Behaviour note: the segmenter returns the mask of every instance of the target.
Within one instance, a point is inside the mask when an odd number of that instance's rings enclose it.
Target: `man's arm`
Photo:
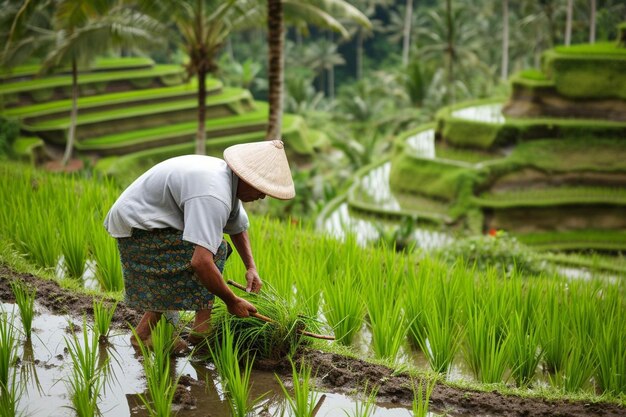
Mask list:
[[[233,243],[246,268],[246,278],[247,284],[246,291],[250,292],[251,291],[257,293],[261,290],[262,282],[257,271],[252,252],[249,237],[247,231],[242,232],[237,234],[231,234],[230,236]]]
[[[191,266],[203,285],[212,293],[224,301],[230,313],[239,317],[247,317],[251,314],[256,312],[256,308],[249,302],[235,295],[226,284],[219,270],[214,262],[212,253],[202,246],[196,245],[191,262]]]

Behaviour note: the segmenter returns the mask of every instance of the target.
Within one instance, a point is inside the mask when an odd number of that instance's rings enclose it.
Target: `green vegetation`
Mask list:
[[[572,55],[583,55],[592,60],[594,55],[613,55],[626,59],[626,51],[614,42],[600,42],[592,44],[579,44],[567,46],[557,46],[552,50],[559,54]]]
[[[255,305],[259,313],[272,319],[275,323],[268,323],[252,317],[231,322],[230,316],[223,303],[216,303],[213,315],[214,335],[217,339],[225,332],[221,329],[227,325],[233,328],[236,343],[240,344],[242,350],[258,358],[266,358],[275,359],[293,354],[303,344],[309,342],[298,333],[298,329],[315,329],[315,323],[311,318],[300,315],[293,304],[292,293],[286,299],[277,289],[281,284],[275,281],[271,283],[266,283],[262,292],[257,295],[253,293],[241,294]]]
[[[13,417],[21,415],[18,410],[19,402],[25,386],[25,381],[20,381],[17,374],[18,346],[19,341],[16,332],[14,324],[14,316],[10,316],[4,312],[0,312],[0,417]]]
[[[76,334],[77,330],[74,328],[71,329],[72,333],[70,338],[65,339],[67,349],[73,362],[72,371],[68,383],[73,409],[79,417],[93,417],[99,415],[99,411],[97,405],[99,399],[100,393],[104,386],[104,373],[107,367],[101,367],[98,358],[98,334],[94,331],[89,332],[85,318],[83,318],[83,325],[82,329],[83,337],[81,342]]]
[[[162,101],[173,100],[179,97],[183,97],[192,96],[197,86],[197,80],[191,80],[190,82],[166,87],[135,90],[81,97],[78,100],[78,104],[81,114],[103,108],[108,108],[116,106],[123,106],[135,102],[146,102],[150,100],[157,100]],[[5,109],[3,112],[7,117],[11,117],[23,119],[34,119],[36,120],[45,118],[58,117],[69,112],[71,107],[71,100],[67,99]],[[216,93],[222,89],[221,84],[218,80],[207,80],[207,93]]]
[[[148,392],[149,396],[142,394],[138,395],[146,408],[150,417],[169,417],[172,413],[172,406],[179,377],[173,378],[171,373],[176,371],[171,366],[170,354],[173,350],[175,341],[173,326],[167,322],[166,318],[163,316],[151,331],[151,347],[147,347],[132,328],[133,334],[138,343],[139,349],[143,357],[143,366],[146,377]]]
[[[509,340],[510,366],[512,377],[515,381],[518,387],[523,387],[527,386],[532,382],[539,364],[542,358],[543,353],[540,347],[539,334],[537,323],[534,315],[527,309],[520,312],[515,312],[509,321]]]
[[[34,308],[34,304],[36,296],[36,288],[30,288],[20,281],[11,281],[11,288],[18,306],[24,334],[27,340],[31,340],[32,328],[32,323],[35,313]]]
[[[193,153],[193,143],[182,143],[180,144],[162,146],[126,154],[122,156],[102,158],[96,165],[96,170],[114,177],[121,185],[127,185],[151,166],[168,158]],[[307,134],[304,130],[303,121],[300,117],[286,117],[283,122],[283,138],[288,147],[300,152],[308,153],[310,149],[307,139]],[[264,131],[221,136],[208,139],[206,148],[207,154],[221,157],[224,149],[229,146],[241,143],[264,140]]]
[[[90,73],[85,74],[80,77],[78,81],[80,86],[102,83],[105,85],[110,82],[121,80],[123,81],[137,79],[159,79],[163,81],[167,80],[168,76],[176,75],[182,77],[183,69],[177,65],[157,65],[147,69]],[[67,87],[71,86],[71,77],[68,75],[58,75],[54,76],[30,80],[17,81],[0,84],[0,96],[10,96],[13,94],[31,92],[38,90],[50,89]],[[178,78],[179,83],[183,78]]]
[[[363,296],[367,303],[372,332],[387,317],[386,326],[405,333],[409,328],[411,341],[418,345],[430,361],[433,370],[445,374],[455,360],[461,360],[460,349],[467,351],[471,345],[480,365],[479,378],[494,381],[502,370],[500,343],[506,339],[511,353],[507,366],[519,386],[532,386],[535,362],[555,371],[552,376],[557,390],[576,390],[577,386],[566,387],[560,376],[577,375],[578,381],[585,381],[590,372],[597,378],[603,377],[604,395],[615,396],[623,392],[622,381],[610,376],[608,369],[622,359],[624,351],[615,341],[624,337],[623,316],[615,312],[624,308],[622,283],[591,278],[574,285],[539,264],[537,256],[501,234],[478,241],[469,240],[456,253],[451,249],[443,249],[438,258],[433,255],[400,253],[387,248],[361,248],[354,238],[341,242],[329,237],[314,234],[306,227],[282,224],[265,218],[253,218],[251,224],[255,257],[265,284],[260,294],[241,294],[253,302],[261,314],[270,317],[274,322],[268,323],[252,318],[230,321],[224,305],[217,301],[214,313],[215,342],[219,343],[219,336],[224,325],[232,326],[234,341],[257,358],[277,358],[294,353],[310,340],[298,332],[304,330],[326,333],[316,318],[303,315],[330,308],[331,292],[343,286]],[[78,189],[85,204],[75,204],[76,210],[92,212],[100,219],[117,191],[109,185],[19,169],[16,164],[5,164],[7,175],[18,188],[12,189],[5,180],[5,201],[30,197],[30,213],[42,207],[67,207],[63,199],[78,198]],[[381,346],[365,354],[394,358],[397,346],[406,344],[407,337],[383,336],[379,332],[374,343]],[[573,365],[575,358],[583,364],[576,346],[584,346],[593,353],[593,366],[578,370]],[[231,259],[226,268],[227,277],[237,279],[245,275],[242,263]],[[311,301],[311,282],[322,289],[321,300]],[[475,336],[486,333],[491,344],[479,345]],[[395,318],[389,316],[406,316],[406,322],[389,325]],[[2,234],[8,237],[13,223],[6,222]],[[530,328],[539,328],[539,335],[531,335]],[[604,322],[609,326],[604,334],[600,332]],[[168,386],[160,379],[157,385],[164,389]],[[396,302],[375,302],[371,300],[396,300]],[[598,302],[598,294],[602,294],[602,303]]]
[[[134,57],[114,58],[110,57],[106,58],[102,57],[103,58],[97,58],[90,66],[91,71],[114,70],[126,70],[134,68],[150,67],[154,65],[154,63],[150,58],[142,57]],[[42,68],[37,64],[29,64],[27,65],[21,65],[11,68],[8,70],[0,70],[0,79],[4,80],[12,78],[28,76],[34,76],[40,72]],[[65,72],[69,72],[71,69],[67,67],[56,70],[58,73]]]
[[[99,336],[99,341],[102,342],[107,340],[109,335],[110,325],[118,303],[107,303],[102,299],[98,300],[94,299],[93,305],[94,327],[94,331],[96,331]]]
[[[371,417],[377,411],[376,400],[378,389],[373,387],[368,393],[367,385],[363,390],[364,399],[357,399],[355,403],[355,408],[353,412],[349,413],[344,410],[345,415],[348,417]]]
[[[504,192],[483,194],[474,200],[476,204],[483,207],[504,208],[522,206],[546,206],[561,205],[600,204],[626,205],[626,190],[619,188],[579,187],[551,187],[542,189],[518,190],[508,192]]]
[[[600,229],[593,230],[585,230],[564,231],[556,232],[541,232],[518,234],[514,235],[520,242],[537,249],[558,250],[562,250],[591,249],[603,251],[622,251],[626,246],[626,232]]]
[[[427,382],[420,378],[419,384],[417,386],[413,380],[413,394],[412,409],[413,417],[427,417],[429,413],[429,403],[430,397],[433,391],[436,384],[436,378],[429,382]]]
[[[355,336],[361,329],[364,319],[366,309],[364,300],[362,297],[362,285],[360,279],[358,279],[356,271],[351,270],[347,270],[343,280],[340,282],[330,279],[324,280],[323,288],[324,302],[324,315],[328,323],[332,328],[337,341],[342,344],[347,346],[352,344]]]
[[[516,76],[522,79],[536,81],[548,81],[548,80],[543,72],[539,70],[535,69],[528,69],[520,71],[516,75]]]
[[[581,45],[559,48],[546,52],[544,56],[544,69],[548,77],[552,79],[558,92],[563,96],[575,98],[617,98],[626,99],[626,81],[623,76],[626,70],[626,49],[618,47],[615,43],[601,43],[590,45]]]
[[[220,328],[221,333],[217,338],[217,342],[214,347],[210,351],[213,362],[221,378],[225,393],[231,413],[232,417],[244,417],[249,416],[262,397],[254,399],[250,398],[251,386],[250,379],[251,375],[253,359],[246,354],[245,363],[241,369],[240,361],[245,352],[241,347],[240,342],[235,340],[231,323],[235,320],[228,317]]]
[[[17,137],[13,144],[13,153],[18,159],[23,161],[28,162],[34,165],[37,160],[37,155],[39,151],[43,149],[44,143],[40,138],[34,137]]]
[[[626,123],[600,120],[545,118],[508,118],[502,123],[472,120],[453,116],[454,111],[467,107],[492,104],[497,103],[492,99],[477,101],[442,108],[437,114],[438,130],[447,144],[453,146],[486,150],[526,141],[544,138],[602,138],[619,137],[626,132]]]
[[[108,256],[114,257],[112,250],[116,251],[115,242],[102,227],[105,211],[113,202],[117,196],[118,191],[110,181],[98,183],[84,179],[49,175],[24,166],[12,163],[4,163],[0,168],[0,195],[5,203],[5,209],[0,212],[2,223],[0,227],[0,236],[13,242],[17,250],[23,253],[37,265],[43,268],[56,268],[61,256],[60,232],[70,224],[74,233],[83,240],[71,240],[73,250],[80,252],[77,258],[82,259],[84,249],[91,247],[91,242],[99,242],[105,239],[109,241],[106,245],[113,245]],[[119,262],[108,265],[103,263],[96,273],[98,277],[117,276],[113,273],[104,272],[108,268],[120,270]],[[83,261],[76,261],[76,271],[80,270]],[[105,245],[95,243],[100,247]],[[66,249],[71,248],[66,243]],[[106,257],[106,253],[101,254]]]
[[[318,401],[319,394],[313,390],[311,374],[312,372],[311,366],[301,362],[299,367],[292,361],[292,373],[293,393],[292,395],[277,375],[276,377],[287,400],[291,409],[293,417],[311,417]]]

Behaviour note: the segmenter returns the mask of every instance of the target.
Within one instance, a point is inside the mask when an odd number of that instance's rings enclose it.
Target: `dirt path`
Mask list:
[[[435,388],[431,397],[431,405],[442,413],[448,411],[453,414],[503,416],[509,417],[536,416],[576,417],[589,416],[618,417],[626,415],[626,408],[614,404],[559,401],[525,398],[500,394],[496,392],[479,392],[460,389],[438,384]],[[314,367],[319,382],[323,388],[340,393],[352,393],[366,382],[368,386],[379,385],[379,400],[410,406],[412,399],[411,380],[405,375],[394,375],[389,368],[359,360],[321,351],[308,350],[301,353]],[[15,302],[9,284],[13,280],[18,279],[37,287],[37,302],[54,313],[80,316],[93,313],[92,298],[86,295],[78,294],[62,288],[54,282],[40,279],[32,275],[18,273],[0,264],[0,300],[4,302]],[[137,324],[141,314],[120,302],[114,317],[114,326],[125,327],[127,323]],[[289,378],[291,371],[290,365],[285,361],[273,365],[272,371],[280,373]]]

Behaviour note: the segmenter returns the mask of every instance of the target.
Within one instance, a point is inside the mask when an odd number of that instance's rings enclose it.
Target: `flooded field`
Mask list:
[[[68,394],[68,376],[73,365],[66,346],[66,338],[70,337],[70,322],[81,332],[90,329],[81,329],[82,321],[66,316],[52,314],[42,307],[36,306],[39,313],[33,321],[33,336],[31,342],[21,342],[18,354],[19,360],[19,379],[25,383],[26,390],[20,401],[20,408],[26,416],[38,417],[61,416],[75,416]],[[104,389],[98,405],[103,416],[115,417],[142,416],[148,415],[138,395],[145,392],[145,380],[141,360],[129,342],[129,333],[117,331],[110,336],[108,345],[99,345],[99,360],[103,363],[109,357],[109,370]],[[231,416],[219,378],[212,364],[201,357],[189,356],[175,359],[176,374],[182,376],[174,410],[178,416]],[[255,370],[252,377],[252,397],[256,398],[263,395],[265,399],[260,404],[257,415],[272,416],[291,416],[284,396],[273,372]],[[343,415],[354,410],[356,398],[332,392],[319,392],[326,395],[317,416]],[[379,403],[374,416],[411,416],[409,409],[388,403]],[[17,314],[17,307],[13,304],[3,303],[2,310],[10,315]],[[16,325],[20,326],[17,317]]]

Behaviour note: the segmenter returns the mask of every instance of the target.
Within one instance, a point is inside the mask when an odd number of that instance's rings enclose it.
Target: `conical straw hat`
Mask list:
[[[269,196],[283,200],[292,199],[295,195],[295,189],[283,143],[279,140],[240,144],[229,147],[224,151],[224,160],[236,175],[250,185]]]

